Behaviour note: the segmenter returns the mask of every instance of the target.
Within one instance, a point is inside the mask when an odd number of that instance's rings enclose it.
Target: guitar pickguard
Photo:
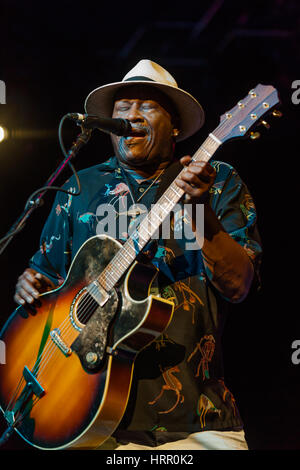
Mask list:
[[[150,285],[158,270],[152,265],[146,265],[139,263],[135,263],[127,275],[122,278],[118,286],[107,293],[108,297],[103,306],[98,306],[97,297],[101,303],[101,292],[97,293],[98,289],[95,281],[114,255],[120,248],[120,243],[110,237],[102,236],[89,239],[82,247],[75,259],[70,271],[70,279],[76,279],[76,273],[72,270],[79,270],[89,284],[79,291],[72,304],[70,312],[71,323],[80,333],[70,348],[79,356],[83,369],[90,373],[97,373],[103,365],[108,354],[116,353],[115,348],[116,344],[126,351],[135,355],[137,351],[128,346],[128,341],[124,339],[139,326],[147,313],[151,303],[148,294]],[[138,299],[133,299],[130,294],[130,284],[134,284],[135,289],[138,293]],[[85,304],[89,306],[90,319],[84,308]],[[83,324],[83,318],[88,320]]]
[[[72,350],[76,352],[84,369],[89,372],[97,372],[103,364],[108,344],[109,330],[112,322],[116,315],[117,315],[119,303],[118,296],[115,289],[110,292],[109,299],[103,307],[97,307],[92,316],[82,330],[77,338],[71,346]]]

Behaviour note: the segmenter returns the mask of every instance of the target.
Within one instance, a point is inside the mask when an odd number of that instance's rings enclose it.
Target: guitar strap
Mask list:
[[[175,180],[177,176],[183,168],[182,164],[178,161],[175,161],[168,167],[165,170],[158,189],[157,193],[153,202],[156,203],[163,194],[174,180]]]

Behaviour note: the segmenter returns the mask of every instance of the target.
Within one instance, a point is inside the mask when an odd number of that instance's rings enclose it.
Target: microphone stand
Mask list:
[[[64,169],[67,164],[75,157],[81,148],[87,143],[90,138],[92,130],[82,128],[82,132],[78,135],[76,140],[69,151],[65,154],[65,158],[53,174],[49,178],[41,190],[38,190],[39,194],[35,200],[31,199],[30,201],[26,203],[24,210],[20,216],[12,226],[8,232],[0,241],[0,255],[2,254],[15,235],[21,231],[25,226],[26,221],[36,208],[40,207],[43,202],[42,198],[47,191],[53,184],[57,178]],[[34,191],[33,195],[37,193]]]

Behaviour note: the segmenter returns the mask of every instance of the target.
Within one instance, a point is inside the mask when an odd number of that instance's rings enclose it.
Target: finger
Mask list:
[[[33,281],[38,273],[36,270],[29,268],[27,268],[22,275],[22,276],[25,275],[29,276],[31,279]]]
[[[180,158],[180,162],[183,166],[187,165],[192,161],[192,157],[187,155],[188,156],[185,156]]]
[[[24,272],[24,274],[28,274],[31,278],[33,282],[34,281],[37,280],[35,279],[42,280],[44,276],[39,272],[30,268],[27,268]]]
[[[188,170],[178,177],[178,179],[190,184],[191,185],[197,188],[206,189],[209,184],[210,184],[211,180],[209,176],[210,175],[200,173],[199,175],[197,171],[192,171]]]
[[[216,170],[211,164],[207,163],[206,166],[206,170],[207,170],[209,174],[214,175],[216,175]]]
[[[202,177],[202,175],[206,178],[212,179],[211,178],[216,174],[215,170],[212,166],[205,162],[192,162],[187,168],[186,166],[186,170]]]
[[[19,304],[23,305],[27,302],[22,298],[21,298],[19,294],[16,293],[14,296],[14,301]]]
[[[194,186],[203,188],[205,184],[206,186],[211,181],[210,177],[208,175],[200,173],[200,174],[190,171],[184,173],[184,175],[183,174],[181,179],[184,181],[189,183]]]
[[[55,285],[52,281],[45,276],[43,276],[42,279],[42,285],[43,289],[50,290],[56,289],[54,288],[56,287]]]
[[[204,191],[198,187],[194,186],[193,186],[188,182],[185,181],[181,179],[176,179],[178,180],[175,180],[177,185],[182,189],[189,195],[193,197],[193,198],[197,198],[201,197]]]
[[[55,288],[55,284],[46,276],[40,273],[36,273],[36,275],[35,277],[39,279],[41,281],[40,283],[43,289],[45,286],[47,289],[50,288],[52,289]]]
[[[34,302],[34,298],[26,291],[22,288],[24,287],[19,286],[17,290],[15,295],[16,295],[22,299],[29,304]]]
[[[42,279],[42,275],[39,273],[33,273],[29,271],[25,271],[23,275],[23,279],[24,279],[34,286],[38,289],[42,288],[41,287],[41,282],[37,279]]]
[[[208,162],[204,161],[200,161],[194,160],[189,157],[183,157],[180,161],[185,167],[186,170],[188,167],[189,171],[192,167],[201,169],[200,168],[204,171],[209,174],[215,174],[216,172],[215,168]]]
[[[39,293],[30,282],[27,281],[26,278],[22,278],[24,279],[19,283],[20,287],[30,295],[37,299],[39,297]]]

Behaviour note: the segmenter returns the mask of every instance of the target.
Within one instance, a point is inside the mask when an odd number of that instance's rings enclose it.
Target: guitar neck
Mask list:
[[[175,180],[167,189],[140,224],[138,228],[134,231],[125,243],[102,272],[98,279],[99,282],[107,292],[112,289],[131,265],[141,251],[157,231],[166,218],[184,194],[184,191],[176,185]],[[222,143],[214,134],[210,134],[205,141],[193,156],[193,161],[209,161],[218,148]],[[185,170],[183,169],[179,175]]]
[[[247,96],[238,102],[237,105],[221,116],[220,123],[214,131],[209,135],[205,141],[193,156],[193,161],[209,161],[216,151],[219,146],[228,140],[234,138],[240,138],[246,135],[253,126],[257,125],[261,117],[270,112],[279,101],[277,90],[271,86],[258,84],[254,89],[249,91]],[[129,238],[107,266],[99,277],[98,281],[106,291],[111,290],[127,270],[151,238],[158,238],[153,236],[163,222],[183,195],[184,191],[173,182],[165,192]],[[185,170],[183,169],[179,175]]]

